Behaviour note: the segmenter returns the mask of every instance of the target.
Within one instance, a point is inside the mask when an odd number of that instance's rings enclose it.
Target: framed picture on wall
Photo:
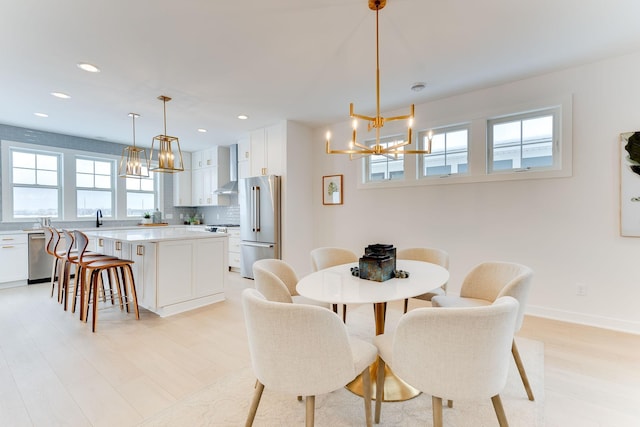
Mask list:
[[[339,205],[343,204],[343,185],[342,183],[343,175],[331,175],[329,176],[323,176],[322,183],[323,205]]]
[[[620,134],[620,232],[622,236],[633,237],[640,237],[640,132],[629,132]]]

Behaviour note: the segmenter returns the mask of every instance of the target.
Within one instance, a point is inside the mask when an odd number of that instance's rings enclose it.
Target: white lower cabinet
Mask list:
[[[142,306],[151,310],[156,307],[156,301],[155,282],[156,284],[155,257],[156,247],[154,243],[132,243],[115,240],[101,238],[97,238],[95,248],[96,252],[111,256],[134,261],[132,268],[136,290],[136,296],[138,300],[138,305]]]
[[[229,240],[229,269],[233,271],[239,271],[241,263],[240,258],[240,228],[228,228]]]
[[[223,300],[228,260],[228,245],[226,237],[214,239],[201,239],[161,242],[157,243],[157,312],[161,315],[169,315],[208,304],[214,302]]]
[[[10,282],[22,280],[27,280],[28,276],[28,255],[27,234],[7,234],[0,236],[0,283]]]
[[[164,240],[163,241],[143,243],[129,242],[99,237],[96,248],[98,252],[135,261],[132,267],[136,285],[136,292],[139,305],[163,317],[182,312],[223,300],[228,262],[228,238],[220,237],[204,239]]]
[[[227,254],[228,248],[224,243],[228,240],[226,239],[193,240],[193,254],[192,273],[194,280],[193,297],[205,297],[211,295],[220,294],[224,292],[224,272],[228,264],[227,259]]]

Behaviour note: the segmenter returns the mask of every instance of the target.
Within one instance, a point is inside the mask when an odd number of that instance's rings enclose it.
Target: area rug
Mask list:
[[[244,425],[254,391],[255,379],[252,369],[248,368],[228,375],[161,412],[145,420],[141,425],[147,427],[202,426],[235,427]],[[510,427],[544,426],[544,348],[541,342],[519,338],[517,342],[536,400],[532,402],[528,400],[513,360],[506,387],[501,396]],[[365,425],[362,399],[344,388],[316,398],[315,426],[345,427]],[[265,388],[254,423],[255,427],[303,426],[305,422],[305,403],[297,401],[296,397],[282,394]],[[380,426],[432,426],[431,396],[421,394],[411,400],[400,402],[386,402],[382,404]],[[456,401],[453,408],[443,408],[444,427],[468,427],[497,426],[498,422],[490,398],[485,401]],[[360,313],[354,311],[346,324],[353,324],[349,331],[362,337],[372,333],[371,328],[357,326],[363,324],[357,320]],[[395,313],[388,313],[387,327],[393,327]],[[368,308],[366,315],[373,315]]]

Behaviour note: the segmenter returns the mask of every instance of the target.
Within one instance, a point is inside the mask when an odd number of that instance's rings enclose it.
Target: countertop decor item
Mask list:
[[[145,225],[148,224],[152,224],[153,221],[150,213],[149,212],[145,212],[141,221],[141,224]]]
[[[322,185],[323,201],[323,205],[339,205],[343,204],[343,186],[342,182],[343,178],[343,175],[331,175],[329,176],[323,176]]]
[[[354,112],[354,104],[350,103],[350,118],[353,119],[353,125],[352,138],[347,149],[331,149],[330,144],[331,136],[330,132],[327,132],[326,139],[326,154],[349,154],[352,160],[355,155],[391,155],[395,156],[407,154],[430,154],[432,133],[430,132],[426,142],[426,148],[423,150],[406,150],[405,146],[410,145],[412,141],[412,130],[414,115],[414,104],[411,105],[409,114],[385,118],[381,116],[380,109],[380,95],[379,40],[378,18],[379,10],[383,9],[386,4],[386,0],[369,0],[368,3],[370,9],[375,11],[376,15],[376,116],[370,116],[362,115]],[[407,120],[407,140],[389,144],[381,144],[380,139],[380,131],[386,122],[398,120]],[[359,118],[367,122],[367,131],[375,130],[375,144],[363,144],[357,142],[357,134],[356,130]]]

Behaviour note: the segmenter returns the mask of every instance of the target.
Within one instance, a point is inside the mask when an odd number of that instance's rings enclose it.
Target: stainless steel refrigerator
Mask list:
[[[281,201],[280,194],[281,181],[280,176],[268,175],[241,179],[239,194],[240,207],[241,263],[241,276],[249,278],[253,278],[252,266],[255,261],[267,258],[281,259]]]

